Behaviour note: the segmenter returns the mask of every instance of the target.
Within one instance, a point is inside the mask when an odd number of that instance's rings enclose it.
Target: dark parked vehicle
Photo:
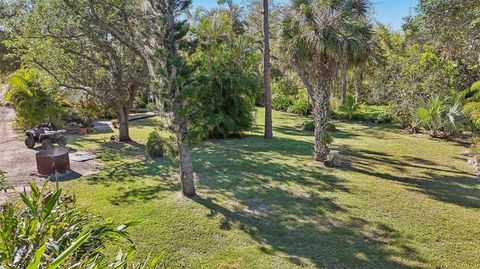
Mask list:
[[[25,145],[29,148],[34,148],[36,143],[41,143],[44,149],[47,150],[52,148],[54,143],[56,143],[61,147],[65,147],[67,144],[67,140],[65,136],[66,130],[58,130],[56,126],[50,123],[43,123],[38,125],[32,129],[26,131],[27,136],[25,140]]]

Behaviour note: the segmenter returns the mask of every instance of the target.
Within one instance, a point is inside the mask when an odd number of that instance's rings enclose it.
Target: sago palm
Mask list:
[[[436,137],[438,129],[442,122],[442,109],[444,105],[442,99],[438,96],[432,96],[429,100],[423,103],[416,111],[416,116],[420,124],[426,128],[432,131],[432,135]]]
[[[285,46],[284,51],[287,59],[293,66],[306,88],[313,105],[313,110],[315,122],[315,134],[314,157],[315,161],[325,161],[329,152],[326,129],[329,117],[329,101],[332,83],[336,76],[338,65],[344,54],[344,48],[348,47],[352,55],[362,54],[369,47],[372,34],[372,28],[367,19],[370,2],[366,0],[293,0],[283,21],[281,38]]]

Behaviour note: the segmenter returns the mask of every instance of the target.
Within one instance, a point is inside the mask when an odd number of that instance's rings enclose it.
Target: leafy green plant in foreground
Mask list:
[[[6,178],[4,173],[1,169],[0,171],[0,192],[2,191],[6,192],[7,190],[12,188],[12,186],[10,186],[6,180]]]
[[[132,222],[118,226],[111,222],[107,222],[76,207],[74,197],[62,196],[61,189],[53,192],[49,191],[46,183],[40,190],[35,183],[30,183],[31,194],[21,194],[22,205],[8,203],[2,207],[0,214],[0,268],[47,268],[51,269],[58,268],[155,268],[158,258],[150,262],[145,262],[137,264],[131,262],[135,250],[133,246],[126,254],[120,252],[114,260],[109,260],[101,253],[108,241],[116,241],[123,239],[131,242],[126,229],[136,223]]]

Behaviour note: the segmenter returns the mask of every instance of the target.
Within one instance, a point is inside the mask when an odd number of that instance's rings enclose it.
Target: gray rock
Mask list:
[[[341,157],[338,151],[331,151],[329,155],[327,160],[323,163],[327,166],[330,167],[342,167],[342,162]]]

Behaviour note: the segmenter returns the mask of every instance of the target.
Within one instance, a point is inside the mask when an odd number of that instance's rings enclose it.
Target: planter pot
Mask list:
[[[79,133],[78,131],[79,135],[83,135],[87,134],[88,128],[79,128]]]

